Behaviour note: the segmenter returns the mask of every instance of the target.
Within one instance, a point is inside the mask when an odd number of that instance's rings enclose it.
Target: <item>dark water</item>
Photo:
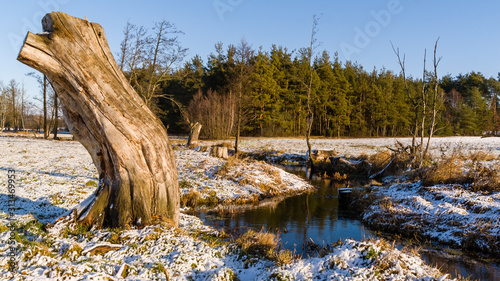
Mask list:
[[[343,205],[338,195],[338,186],[327,180],[313,179],[311,183],[320,188],[316,192],[289,197],[276,204],[267,204],[249,209],[245,211],[228,214],[211,213],[200,212],[196,214],[207,224],[219,229],[223,229],[228,233],[244,233],[249,229],[259,230],[263,228],[279,234],[284,247],[292,250],[299,254],[304,254],[303,246],[305,241],[314,241],[317,245],[330,244],[343,239],[351,238],[358,240],[377,236],[374,232],[366,228],[355,214]],[[435,248],[428,246],[421,246],[420,256],[429,263],[438,266],[444,272],[450,273],[454,277],[460,276],[465,277],[469,276],[474,280],[500,280],[500,264],[484,263],[471,259],[462,255],[450,254],[442,248]],[[288,166],[283,168],[289,172],[305,177],[305,167]],[[407,241],[398,241],[398,248],[402,248]]]

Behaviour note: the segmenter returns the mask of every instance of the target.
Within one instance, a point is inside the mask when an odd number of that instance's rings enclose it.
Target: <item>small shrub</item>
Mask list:
[[[474,162],[481,161],[492,161],[497,159],[497,158],[494,154],[485,152],[483,151],[478,151],[473,153],[468,157],[468,158]]]
[[[480,151],[466,155],[462,152],[455,149],[448,157],[443,154],[442,159],[431,167],[423,171],[422,176],[422,183],[428,186],[438,184],[469,184],[471,190],[477,192],[493,192],[500,191],[500,170],[497,166],[489,165],[485,165],[484,162],[495,160],[495,156],[491,154]]]
[[[473,179],[473,182],[470,187],[472,191],[477,192],[484,192],[491,193],[500,191],[500,169],[497,167],[487,167],[480,164],[476,164],[469,172],[467,176]]]

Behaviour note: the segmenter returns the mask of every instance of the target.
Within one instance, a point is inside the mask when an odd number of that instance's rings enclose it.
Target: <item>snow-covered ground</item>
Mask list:
[[[90,157],[83,147],[78,142],[41,140],[0,137],[0,182],[2,186],[0,193],[0,245],[3,255],[0,265],[0,276],[5,279],[20,280],[117,280],[123,277],[133,280],[167,279],[172,280],[238,280],[302,280],[306,279],[329,280],[370,280],[376,278],[384,280],[449,280],[437,270],[425,265],[417,255],[397,250],[380,240],[370,241],[345,241],[324,257],[298,259],[281,266],[263,258],[243,256],[233,244],[217,243],[210,239],[200,239],[199,235],[217,237],[216,231],[202,224],[197,217],[181,214],[179,229],[159,224],[142,229],[85,231],[80,229],[54,227],[46,230],[39,224],[32,223],[35,217],[44,223],[54,219],[86,198],[95,190],[97,181],[96,172]],[[269,195],[273,195],[272,187],[280,184],[265,178],[279,175],[281,182],[293,187],[289,193],[308,187],[303,182],[280,171],[269,168],[263,164],[236,163],[223,174],[218,170],[224,166],[224,160],[214,159],[205,154],[184,150],[175,150],[181,181],[194,181],[197,188],[213,189],[221,198],[231,198],[232,194],[261,194],[263,186]],[[7,181],[11,168],[15,172],[15,182],[16,209],[13,217],[9,217]],[[9,272],[7,254],[12,241],[9,237],[14,237],[14,244],[19,250],[14,257],[18,266],[16,272]],[[14,232],[6,226],[11,221],[16,221]],[[250,174],[254,169],[265,173]],[[287,144],[283,143],[280,147],[285,150]],[[253,189],[256,184],[260,189]],[[226,188],[230,191],[222,192]]]
[[[335,149],[341,156],[356,157],[362,154],[370,155],[380,151],[387,150],[388,147],[394,148],[398,141],[405,145],[411,145],[411,138],[362,138],[358,139],[311,139],[311,144],[313,149],[328,150]],[[471,152],[480,150],[490,152],[496,155],[500,155],[500,137],[483,138],[479,137],[434,137],[431,141],[430,152],[440,156],[442,147],[447,151],[451,151],[455,148],[462,148]],[[242,151],[267,151],[271,150],[289,154],[306,154],[307,148],[305,139],[295,138],[242,138],[239,146]],[[425,145],[428,139],[424,139]]]
[[[420,258],[412,253],[398,250],[382,240],[370,241],[361,241],[346,240],[331,252],[322,258],[295,259],[286,265],[278,266],[271,261],[257,257],[242,255],[233,244],[215,242],[211,243],[197,238],[201,235],[216,237],[217,232],[203,225],[200,220],[193,216],[181,215],[179,229],[165,225],[149,226],[139,230],[135,229],[120,231],[101,230],[77,234],[63,229],[59,232],[50,230],[41,234],[35,226],[28,229],[32,243],[22,240],[15,243],[15,247],[25,247],[17,258],[19,271],[15,272],[7,271],[7,259],[0,260],[0,273],[5,279],[16,280],[115,280],[121,279],[136,280],[375,280],[451,280],[436,269],[424,264]],[[4,252],[8,251],[9,245],[5,243],[10,235],[10,231],[4,231],[0,236],[0,249]],[[100,248],[102,252],[93,251]]]
[[[203,199],[214,195],[216,201],[223,202],[224,204],[254,202],[264,197],[274,196],[286,194],[292,194],[315,189],[308,182],[295,175],[286,172],[278,168],[262,162],[238,160],[232,159],[229,161],[222,159],[209,156],[209,152],[199,152],[189,149],[178,147],[175,151],[177,165],[179,173],[179,178],[181,194],[197,191]]]
[[[374,193],[381,197],[370,206],[364,214],[363,219],[366,223],[375,227],[395,233],[401,233],[411,237],[414,233],[425,238],[473,251],[478,249],[485,253],[496,255],[500,255],[500,192],[485,194],[470,191],[459,185],[438,185],[426,187],[418,183],[405,183],[374,187]]]

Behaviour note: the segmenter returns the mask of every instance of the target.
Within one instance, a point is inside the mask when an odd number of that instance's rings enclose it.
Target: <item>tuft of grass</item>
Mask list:
[[[239,164],[241,164],[241,160],[236,157],[232,156],[231,155],[223,165],[218,167],[215,173],[215,175],[216,175],[223,178],[223,177],[227,176],[231,169],[233,167]]]
[[[167,271],[165,267],[160,263],[155,263],[151,268],[154,273],[161,273],[165,274],[166,280],[169,280],[169,276]]]
[[[370,247],[366,253],[365,256],[366,259],[376,260],[380,255],[380,252],[375,249],[376,248]]]
[[[51,251],[53,250],[48,246],[41,242],[32,242],[34,246],[28,247],[28,249],[24,251],[23,261],[31,260],[33,258],[39,255],[41,256],[45,256],[54,257],[57,255]]]
[[[89,227],[85,225],[82,225],[78,224],[76,225],[71,225],[66,227],[62,230],[61,234],[63,238],[67,238],[71,236],[76,236],[79,238],[83,237],[87,237],[88,238],[92,236],[92,232],[89,231]]]
[[[253,230],[248,230],[246,233],[237,238],[236,242],[241,248],[244,254],[252,255],[267,256],[269,252],[271,252],[278,247],[279,240],[276,234],[275,234],[261,230],[262,231],[257,232]]]
[[[85,187],[97,187],[98,185],[98,183],[97,182],[93,180],[90,180],[85,183]]]
[[[111,228],[111,232],[109,236],[108,241],[109,242],[113,244],[121,244],[122,241],[121,236],[121,229],[117,228],[113,228],[112,230]]]
[[[81,256],[82,254],[83,249],[77,244],[73,244],[62,254],[62,258],[70,258],[72,253],[74,252],[75,253],[74,256],[77,257]]]
[[[249,230],[247,232],[236,239],[237,246],[238,244],[242,250],[242,254],[263,257],[273,261],[280,266],[283,265],[290,264],[297,256],[290,251],[286,249],[280,249],[280,240],[278,236],[273,233],[267,232],[263,230],[259,231]]]
[[[10,229],[9,228],[9,227],[4,225],[0,225],[0,233],[2,233]]]
[[[339,172],[335,172],[332,177],[333,180],[336,181],[342,181],[346,180],[348,176],[346,175],[348,174],[342,174],[342,176]]]
[[[181,205],[181,207],[189,207],[196,208],[202,196],[201,195],[197,190],[193,189],[192,189],[187,193],[183,194],[180,199]]]

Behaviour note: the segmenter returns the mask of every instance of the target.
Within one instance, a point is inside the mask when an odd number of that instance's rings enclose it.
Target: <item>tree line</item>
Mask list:
[[[234,135],[238,97],[241,93],[242,126],[241,133],[246,136],[304,136],[307,129],[308,74],[312,68],[311,99],[311,108],[314,118],[311,134],[315,136],[336,137],[370,137],[411,136],[415,109],[432,120],[430,107],[424,108],[423,100],[412,105],[411,97],[419,96],[422,91],[433,90],[433,71],[426,71],[425,78],[407,77],[384,68],[367,71],[360,65],[351,61],[341,62],[336,52],[332,57],[326,50],[315,57],[312,64],[308,63],[308,48],[290,52],[284,47],[275,45],[268,51],[262,49],[252,50],[244,61],[237,57],[241,48],[249,43],[241,42],[238,46],[230,45],[224,49],[222,43],[217,44],[205,64],[200,56],[196,56],[172,73],[170,79],[162,85],[162,93],[170,96],[185,108],[190,119],[201,123],[203,127],[201,136],[207,138],[226,138]],[[484,132],[500,130],[499,98],[500,88],[500,78],[486,78],[480,73],[473,71],[467,74],[454,77],[447,75],[438,79],[436,101],[435,134],[443,136],[456,135],[479,135]],[[172,133],[186,133],[186,124],[178,105],[166,99],[157,99],[157,105],[163,113],[162,120]],[[421,125],[421,115],[417,125]]]
[[[424,70],[422,77],[408,77],[383,68],[367,70],[354,61],[341,62],[336,51],[332,56],[329,52],[313,53],[313,37],[309,47],[290,51],[286,47],[273,45],[270,50],[254,49],[244,39],[235,45],[216,44],[215,49],[205,61],[198,55],[180,65],[188,50],[181,47],[178,36],[182,34],[170,22],[162,21],[156,24],[151,32],[144,28],[128,23],[124,31],[124,36],[118,56],[122,70],[145,101],[160,117],[170,133],[181,134],[188,132],[190,123],[197,122],[202,124],[201,138],[222,139],[234,136],[303,136],[309,133],[314,136],[337,137],[368,137],[413,136],[417,127],[421,127],[418,131],[430,134],[425,120],[432,120],[432,133],[439,135],[477,135],[500,130],[499,96],[500,90],[500,72],[497,79],[484,77],[481,73],[474,72],[454,77],[447,75],[438,79],[436,69]],[[428,92],[435,92],[435,97],[430,101],[430,95],[422,95]],[[308,133],[309,120],[314,120]]]
[[[160,117],[170,133],[183,134],[188,133],[190,124],[198,121],[202,126],[200,138],[222,139],[237,136],[291,137],[307,135],[330,137],[369,137],[414,136],[416,126],[428,136],[430,123],[424,120],[433,120],[433,134],[442,136],[457,135],[479,135],[483,133],[500,131],[500,72],[497,78],[488,78],[474,71],[456,76],[447,75],[437,79],[436,69],[424,70],[422,77],[409,77],[384,68],[368,70],[356,62],[340,60],[336,52],[314,52],[313,39],[309,47],[291,51],[282,46],[274,45],[268,50],[261,48],[254,49],[245,39],[234,45],[224,46],[221,42],[216,44],[214,50],[205,60],[197,55],[186,61],[187,48],[182,47],[179,38],[183,33],[168,21],[162,20],[149,29],[128,22],[124,29],[124,38],[116,55],[118,64],[130,83],[144,100],[149,108]],[[26,99],[23,88],[13,80],[7,85],[1,85],[1,128],[21,129],[25,127],[47,131],[58,121],[57,99],[44,77],[31,74],[39,82],[44,103],[41,115],[35,113],[37,107]],[[421,98],[421,93],[434,91],[435,86],[437,95],[432,105],[429,97]]]
[[[7,85],[0,81],[0,132],[4,132],[8,131],[15,132],[21,131],[38,132],[44,132],[44,138],[48,138],[51,131],[54,133],[53,137],[57,139],[57,128],[65,127],[65,123],[60,117],[61,115],[57,97],[48,80],[43,76],[33,72],[26,75],[32,77],[38,81],[40,87],[41,97],[35,97],[34,100],[42,103],[42,106],[38,106],[34,101],[29,99],[23,84],[21,84],[14,79],[10,80]]]

